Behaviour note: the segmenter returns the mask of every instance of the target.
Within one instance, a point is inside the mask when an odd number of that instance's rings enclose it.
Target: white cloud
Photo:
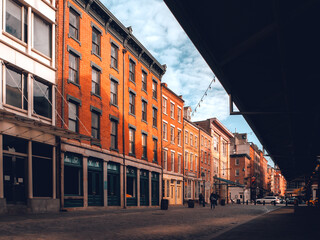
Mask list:
[[[167,71],[162,80],[168,84],[168,87],[179,95],[183,95],[186,105],[190,105],[194,109],[204,93],[213,78],[213,73],[187,36],[170,11],[162,0],[105,0],[102,1],[111,12],[126,26],[132,26],[134,35],[154,56],[160,63],[167,65]],[[214,89],[209,92],[194,116],[193,120],[206,119],[212,117],[216,117],[224,121],[228,116],[228,98],[220,83],[214,83]]]

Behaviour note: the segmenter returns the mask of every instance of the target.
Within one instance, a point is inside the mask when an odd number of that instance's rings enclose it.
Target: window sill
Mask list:
[[[119,73],[119,72],[118,68],[114,67],[111,65],[110,64],[110,68],[114,69],[115,70]]]
[[[147,96],[148,94],[146,89],[145,89],[141,89]]]
[[[91,140],[91,145],[97,146],[101,147],[102,146],[100,140],[101,139],[93,139],[95,140]]]
[[[25,47],[27,47],[28,44],[12,35],[3,30],[2,33],[3,35],[20,44],[24,46]]]
[[[162,113],[167,116],[168,116],[168,114],[164,112]]]
[[[142,160],[144,160],[148,161],[147,157],[141,157]]]
[[[129,115],[133,116],[135,118],[137,117],[133,114],[129,112]]]
[[[119,153],[119,149],[111,148],[110,146],[110,151],[114,151]]]
[[[129,153],[129,156],[135,157],[137,156],[133,153]]]
[[[52,61],[52,57],[46,55],[38,50],[34,48],[31,49],[31,50],[39,55],[44,58],[48,60],[48,61]]]
[[[147,121],[146,121],[142,119],[141,121],[145,123],[146,124],[148,124]]]
[[[152,98],[156,101],[158,101],[158,99],[153,96]]]
[[[78,43],[79,45],[80,46],[81,46],[81,42],[80,41],[69,34],[68,33],[68,37],[72,39]]]
[[[67,82],[72,84],[76,86],[80,89],[81,89],[81,86],[77,83],[68,79]]]
[[[119,106],[110,102],[110,106],[113,106],[119,109]]]
[[[158,130],[157,126],[154,126],[152,127]]]
[[[133,83],[136,87],[136,82],[129,79],[129,82]]]
[[[102,60],[101,56],[97,54],[92,51],[91,50],[91,54],[94,55],[100,59],[101,62]]]
[[[101,100],[102,99],[101,96],[95,93],[91,92],[91,96],[94,96],[100,99]]]
[[[168,140],[166,139],[164,139],[162,140],[168,142]]]

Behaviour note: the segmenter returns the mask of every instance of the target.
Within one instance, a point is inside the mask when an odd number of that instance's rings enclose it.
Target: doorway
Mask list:
[[[102,165],[102,161],[88,158],[88,206],[103,206],[103,176]]]
[[[26,167],[27,158],[25,157],[3,154],[3,162],[4,192],[4,196],[8,204],[26,204],[26,182],[27,176],[26,171]]]

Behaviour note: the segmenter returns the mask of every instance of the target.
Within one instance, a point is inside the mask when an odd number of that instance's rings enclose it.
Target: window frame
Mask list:
[[[167,135],[168,133],[168,124],[165,122],[163,122],[163,140],[168,141]]]
[[[157,152],[158,154],[157,150],[158,144],[158,140],[155,138],[153,138],[153,162],[157,162],[158,160],[158,156]]]
[[[154,79],[152,82],[152,95],[154,99],[157,99],[157,97],[158,89],[157,91],[158,84]]]
[[[135,156],[135,137],[136,129],[135,129],[131,127],[129,127],[129,151],[129,155],[134,156]],[[131,135],[132,137],[132,139],[130,139]]]
[[[119,53],[118,55],[119,48],[115,43],[111,42],[111,67],[115,69],[118,69],[118,59],[119,55],[118,57]],[[114,52],[114,56],[113,54]]]
[[[99,56],[101,56],[101,31],[94,26],[92,26],[92,54]],[[96,36],[97,42],[94,41],[94,34],[96,34]],[[97,51],[96,53],[96,49],[98,49]]]
[[[129,92],[129,114],[131,114],[135,116],[135,97],[136,97],[135,93],[134,93],[130,91]]]
[[[110,87],[110,103],[113,105],[118,106],[118,82],[111,78]],[[112,91],[112,86],[114,86],[115,90],[115,92]]]
[[[135,73],[136,63],[131,59],[129,59],[129,81],[131,81],[135,83],[136,82],[135,79]]]
[[[91,92],[94,94],[98,96],[100,96],[101,92],[101,70],[93,66],[92,67],[92,83]],[[93,76],[93,72],[94,70],[97,74],[98,78],[98,82],[94,81],[93,77],[94,75]],[[95,89],[95,91],[93,91],[93,86]]]
[[[142,157],[140,158],[145,159],[147,160],[147,134],[143,133],[141,134],[142,150]]]
[[[79,41],[80,39],[80,17],[79,13],[74,10],[73,8],[69,7],[69,37],[74,38],[74,39]],[[74,17],[75,15],[76,21],[76,25],[78,26],[72,26],[74,25],[70,23],[70,15],[71,13]],[[77,32],[76,36],[72,35],[70,32],[70,28],[75,29],[76,29],[76,34]]]
[[[141,73],[142,79],[141,78],[142,85],[142,90],[146,92],[147,92],[147,74],[143,69],[142,71],[142,75]]]
[[[152,115],[153,119],[153,127],[157,128],[157,123],[158,115],[157,117],[158,112],[158,108],[157,110],[154,106],[153,109],[153,117]]]
[[[142,114],[141,118],[142,116],[142,121],[148,122],[147,121],[147,102],[144,100],[142,100],[142,109],[141,110]]]
[[[71,121],[75,122],[75,131],[73,132],[79,133],[79,103],[75,102],[76,101],[69,100],[68,102],[68,128],[71,132],[72,131],[74,130],[70,129],[70,119],[71,119]],[[75,115],[76,118],[75,119],[70,118],[70,106],[69,104],[73,104],[74,105],[76,110]]]
[[[40,16],[37,14],[33,12],[33,28],[32,35],[33,33],[32,40],[32,45],[33,49],[34,49],[38,52],[51,59],[53,55],[52,36],[52,24],[45,20]],[[48,41],[49,39],[48,48],[49,53],[48,55],[44,52],[41,50],[36,48],[35,43],[37,42],[35,42],[37,38],[35,36],[35,29],[37,29],[39,28],[35,26],[36,22],[35,19],[37,18],[49,26],[49,34]]]
[[[111,127],[110,136],[110,146],[111,150],[115,150],[118,151],[118,126],[119,122],[118,121],[114,119],[110,119],[110,129]],[[113,146],[112,142],[113,143],[112,139],[114,139],[114,146]],[[115,128],[112,128],[114,127],[111,125],[115,125]],[[115,132],[113,132],[113,129],[116,129],[115,130]]]
[[[100,117],[101,117],[101,113],[98,112],[94,110],[91,110],[91,134],[92,138],[99,140],[100,140],[101,135],[100,137],[101,120]],[[96,115],[97,117],[98,122],[97,120],[98,127],[94,126],[93,125],[93,116]],[[93,136],[93,130],[96,130],[97,134],[97,137]]]
[[[76,54],[71,51],[69,51],[69,73],[68,80],[73,83],[79,84],[79,74],[80,60],[80,56]],[[72,68],[70,65],[70,56],[74,57],[75,59],[75,61],[76,69]],[[75,82],[74,80],[70,78],[70,71],[75,72],[76,72]]]

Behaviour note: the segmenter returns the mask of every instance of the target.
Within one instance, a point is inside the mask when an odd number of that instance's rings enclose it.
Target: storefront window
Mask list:
[[[51,86],[43,83],[35,79],[34,78],[33,91],[33,105],[34,111],[35,113],[45,117],[50,118],[52,117],[52,105],[51,107],[52,101],[52,91]]]

